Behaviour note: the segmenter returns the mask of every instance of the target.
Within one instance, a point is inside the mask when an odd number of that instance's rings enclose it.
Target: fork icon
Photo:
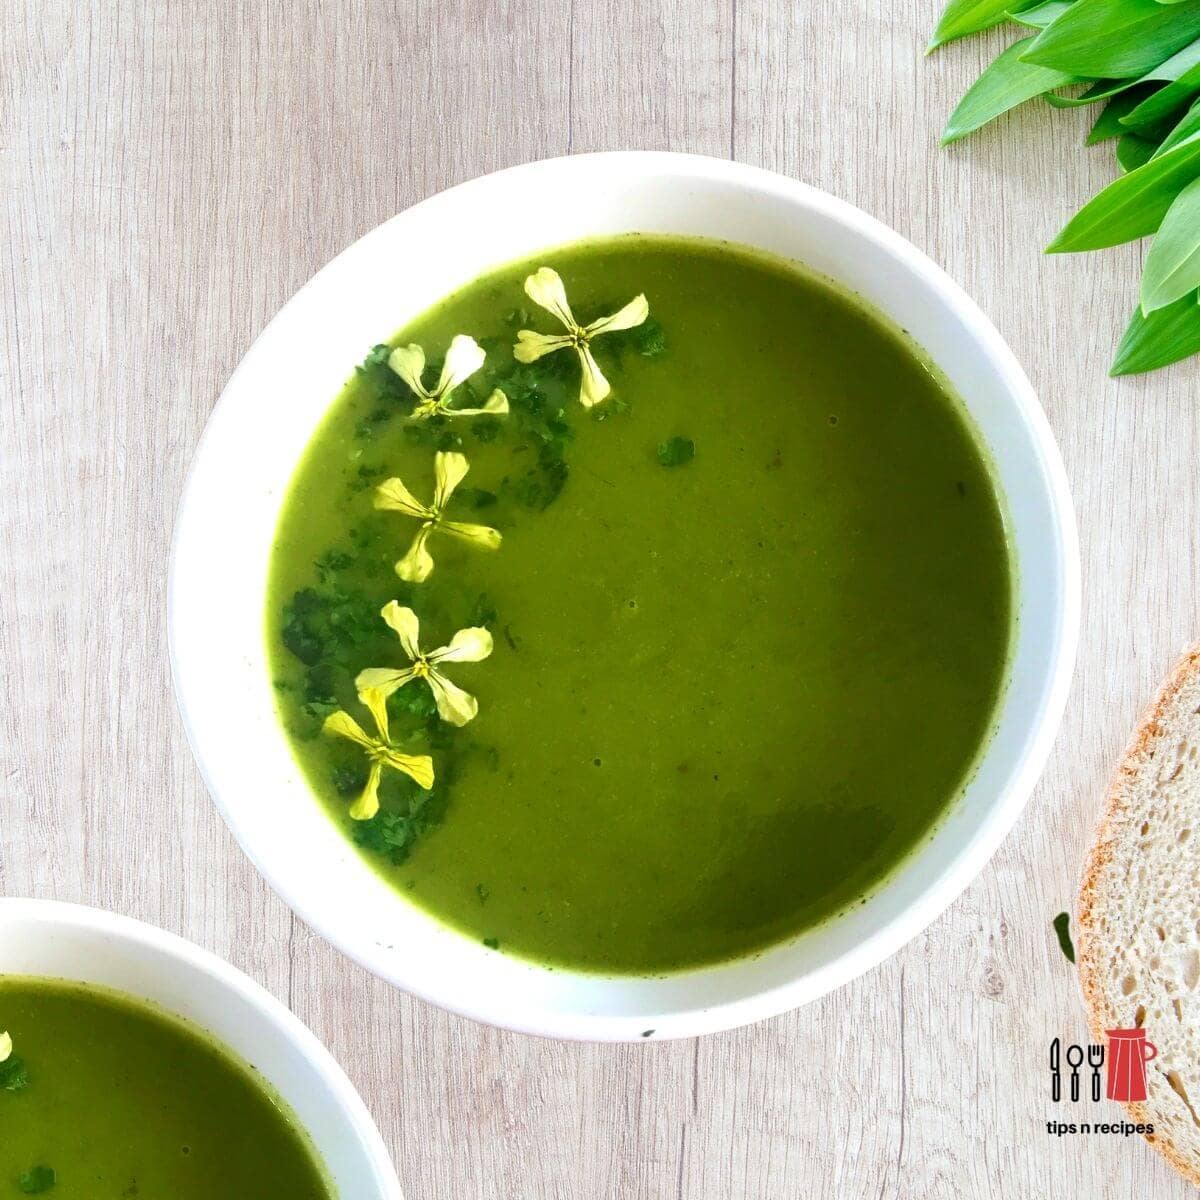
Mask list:
[[[1094,1102],[1099,1102],[1101,1098],[1101,1078],[1100,1071],[1105,1061],[1105,1046],[1098,1044],[1087,1044],[1087,1064],[1092,1070],[1091,1097]]]

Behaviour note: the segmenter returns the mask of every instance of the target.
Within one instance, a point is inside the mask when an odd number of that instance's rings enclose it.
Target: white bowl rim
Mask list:
[[[167,597],[168,640],[175,695],[188,740],[205,784],[240,846],[274,890],[302,920],[353,961],[404,990],[449,1011],[488,1024],[540,1036],[583,1041],[638,1041],[637,1024],[654,1030],[654,1040],[714,1033],[772,1017],[822,996],[883,962],[935,920],[982,871],[1023,811],[1046,764],[1064,712],[1074,668],[1081,623],[1081,571],[1076,517],[1065,467],[1051,427],[1032,386],[1010,347],[978,305],[940,266],[900,234],[857,207],[814,186],[759,167],[707,156],[661,151],[610,151],[554,157],[516,165],[457,184],[408,207],[358,238],[310,278],[266,324],[231,375],[198,442],[179,503],[171,549]],[[1055,522],[1050,534],[1061,585],[1053,615],[1051,660],[1022,752],[1009,771],[1007,784],[975,831],[950,863],[914,901],[836,959],[787,983],[724,1003],[627,1017],[545,1011],[497,1015],[485,989],[455,994],[432,985],[418,971],[404,974],[382,963],[369,942],[359,940],[340,922],[328,920],[303,892],[285,887],[256,850],[236,807],[219,794],[199,745],[179,665],[177,595],[180,530],[193,503],[193,486],[217,417],[225,412],[242,368],[294,304],[349,256],[364,252],[372,238],[453,197],[460,199],[499,180],[541,173],[582,169],[652,175],[656,173],[746,186],[808,208],[849,229],[915,275],[952,308],[977,341],[1034,442]],[[909,860],[921,855],[920,845],[910,852]]]
[[[217,955],[180,936],[140,920],[97,907],[77,903],[36,898],[0,897],[0,923],[11,919],[118,941],[157,953],[184,964],[216,981],[222,990],[232,994],[275,1026],[318,1073],[337,1107],[348,1117],[362,1143],[367,1165],[384,1200],[402,1200],[400,1185],[392,1159],[374,1120],[359,1093],[337,1061],[319,1039],[291,1010],[255,980]],[[143,1001],[195,1026],[196,1021],[133,989],[118,986],[114,989]],[[205,1033],[223,1047],[221,1034],[205,1029]]]

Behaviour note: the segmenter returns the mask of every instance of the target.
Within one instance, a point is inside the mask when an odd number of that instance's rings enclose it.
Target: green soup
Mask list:
[[[755,952],[856,904],[926,836],[959,794],[990,731],[1004,679],[1011,631],[1012,567],[993,477],[958,401],[904,335],[822,280],[726,244],[631,236],[570,247],[492,273],[446,299],[392,339],[425,347],[427,390],[453,335],[473,334],[487,361],[452,396],[452,408],[481,407],[498,387],[510,406],[506,415],[415,416],[416,398],[379,346],[366,357],[312,440],[285,501],[271,565],[267,627],[281,718],[313,790],[371,864],[417,905],[500,952],[583,970],[652,974]],[[376,734],[353,682],[363,668],[408,668],[410,659],[379,613],[393,599],[419,617],[421,650],[445,646],[460,628],[490,629],[495,648],[487,660],[447,664],[442,674],[478,699],[478,715],[460,728],[440,717],[425,678],[411,679],[387,700],[391,743],[411,755],[430,755],[436,780],[429,791],[385,764],[374,817],[349,816],[368,779],[369,750],[322,726],[339,709]],[[519,331],[564,332],[523,290],[523,280],[543,264],[556,269],[580,324],[613,313],[640,292],[649,298],[649,320],[588,343],[613,393],[589,409],[580,403],[582,364],[572,344],[523,364],[512,355]],[[422,583],[395,574],[422,521],[373,506],[381,482],[396,476],[421,503],[433,497],[436,452],[465,454],[470,472],[445,505],[444,518],[485,525],[503,535],[497,550],[433,529],[426,544],[436,566]]]
[[[52,980],[0,976],[0,1028],[12,1037],[12,1055],[0,1065],[0,1197],[45,1193],[57,1200],[216,1200],[329,1200],[334,1194],[308,1140],[282,1102],[262,1080],[195,1029],[157,1009],[115,992]]]

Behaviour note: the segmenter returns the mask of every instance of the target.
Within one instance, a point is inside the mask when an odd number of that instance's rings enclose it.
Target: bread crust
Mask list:
[[[1076,934],[1077,968],[1092,1039],[1103,1045],[1106,1031],[1117,1018],[1106,1002],[1101,964],[1102,949],[1095,919],[1101,899],[1100,878],[1113,857],[1129,812],[1127,797],[1131,785],[1146,766],[1164,732],[1163,719],[1182,687],[1200,675],[1200,643],[1194,644],[1182,655],[1143,714],[1131,741],[1117,767],[1085,865],[1076,909]],[[1179,1173],[1196,1186],[1200,1186],[1200,1163],[1181,1152],[1168,1137],[1157,1134],[1143,1136]],[[1136,1123],[1151,1123],[1151,1115],[1143,1103],[1123,1102]]]

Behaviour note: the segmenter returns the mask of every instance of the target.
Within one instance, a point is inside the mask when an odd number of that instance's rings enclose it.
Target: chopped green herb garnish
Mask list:
[[[644,357],[651,358],[661,355],[666,349],[666,340],[664,331],[660,323],[652,317],[648,317],[644,323],[631,331],[635,347],[638,353]]]
[[[689,462],[695,457],[695,443],[689,438],[676,436],[658,444],[656,454],[657,460],[663,467],[675,467]]]
[[[479,442],[489,443],[495,441],[501,429],[501,423],[498,419],[490,417],[483,417],[471,424],[469,431]]]
[[[1061,951],[1072,965],[1076,961],[1075,952],[1070,933],[1070,916],[1068,912],[1061,912],[1053,919],[1053,925]]]
[[[475,510],[491,507],[497,503],[498,497],[496,493],[482,488],[459,488],[459,496]]]
[[[21,1174],[19,1178],[20,1190],[25,1194],[39,1194],[50,1190],[56,1184],[56,1173],[53,1168],[43,1165],[36,1165]]]
[[[0,1064],[0,1089],[10,1092],[19,1092],[25,1090],[29,1085],[30,1081],[26,1064],[21,1057],[13,1055]]]
[[[493,937],[483,938],[482,944],[486,947],[492,950],[498,950],[500,944],[498,938]]]
[[[314,566],[319,579],[323,583],[327,583],[332,575],[347,568],[353,564],[355,560],[353,555],[340,551],[330,550],[315,561]]]

